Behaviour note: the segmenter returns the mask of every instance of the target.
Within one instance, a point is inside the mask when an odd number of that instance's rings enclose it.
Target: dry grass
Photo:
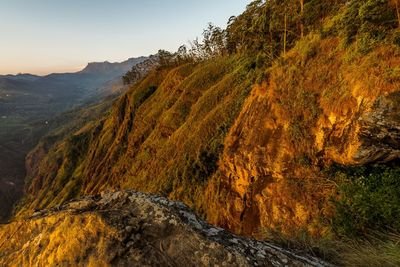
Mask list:
[[[70,198],[83,194],[94,194],[111,187],[133,188],[137,190],[155,192],[168,195],[173,198],[182,200],[192,206],[199,205],[203,199],[201,192],[206,182],[216,169],[219,156],[222,152],[224,139],[230,127],[240,111],[242,105],[252,85],[252,79],[244,59],[236,57],[225,57],[197,64],[186,64],[176,67],[168,67],[151,73],[131,88],[128,93],[118,99],[105,119],[93,122],[57,144],[51,150],[35,168],[33,174],[36,178],[30,184],[31,209],[56,205]]]
[[[355,240],[345,242],[340,253],[338,262],[344,266],[355,267],[364,266],[379,267],[383,266],[388,267],[393,267],[400,266],[400,235],[394,233],[388,234],[376,233],[369,236],[367,240]]]
[[[34,220],[16,222],[11,224],[0,226],[0,266],[52,266],[67,265],[73,263],[77,266],[110,266],[109,262],[117,252],[112,246],[118,239],[118,235],[117,231],[105,223],[101,217],[93,214],[75,215],[61,213],[61,214]]]
[[[332,238],[317,238],[309,236],[306,232],[301,233],[296,236],[287,236],[275,230],[264,230],[258,234],[266,239],[282,246],[296,251],[302,253],[315,256],[337,265],[348,267],[395,267],[400,266],[400,235],[394,232],[390,233],[374,232],[361,239],[353,239],[343,238],[339,240]]]

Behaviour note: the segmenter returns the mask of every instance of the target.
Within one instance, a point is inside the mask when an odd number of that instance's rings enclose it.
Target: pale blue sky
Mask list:
[[[159,48],[174,51],[181,45],[201,34],[203,29],[209,21],[224,28],[229,16],[241,14],[250,0],[99,0],[0,0],[0,74],[26,72],[38,74],[44,74],[52,72],[75,71],[92,61],[122,61],[128,58],[155,53]]]

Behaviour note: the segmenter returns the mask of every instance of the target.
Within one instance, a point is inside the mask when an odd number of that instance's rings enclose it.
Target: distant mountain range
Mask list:
[[[108,76],[117,76],[122,75],[128,71],[134,66],[139,63],[145,61],[148,57],[143,56],[141,57],[133,58],[129,58],[128,60],[121,62],[116,62],[112,63],[108,61],[100,62],[92,62],[88,63],[86,67],[80,71],[75,73],[96,74],[100,74]],[[10,74],[4,75],[0,75],[0,80],[5,79],[23,81],[34,81],[44,77],[51,76],[59,74],[60,73],[54,73],[47,75],[43,76],[26,73],[21,73],[14,75]],[[62,73],[65,74],[75,74],[73,73]]]
[[[79,73],[89,73],[94,74],[92,73],[99,74],[108,75],[108,76],[113,74],[116,75],[121,75],[125,73],[130,70],[133,66],[146,60],[149,57],[139,57],[137,58],[131,58],[125,61],[118,63],[111,63],[107,61],[103,62],[96,62],[88,63],[88,65]]]
[[[26,154],[35,146],[40,137],[50,129],[52,121],[59,120],[59,114],[72,109],[82,107],[113,95],[123,92],[125,87],[122,82],[122,76],[136,65],[145,61],[147,57],[129,58],[121,63],[99,62],[89,63],[84,69],[75,73],[55,73],[44,76],[39,76],[30,74],[0,75],[0,222],[9,213],[13,203],[21,196],[25,173],[24,167]]]
[[[147,56],[138,58],[131,58],[120,63],[100,62],[90,63],[81,71],[74,73],[55,73],[44,76],[40,76],[29,74],[5,75],[0,75],[0,116],[8,116],[15,112],[23,103],[23,108],[41,103],[40,109],[44,104],[48,114],[56,113],[71,108],[88,101],[97,101],[117,91],[121,91],[123,86],[121,81],[121,77],[134,66],[146,60]],[[101,94],[98,93],[101,87]]]
[[[0,75],[0,79],[4,78],[7,79],[17,81],[34,81],[41,78],[41,76],[31,74],[27,73],[20,74],[14,75],[8,74],[10,75]]]

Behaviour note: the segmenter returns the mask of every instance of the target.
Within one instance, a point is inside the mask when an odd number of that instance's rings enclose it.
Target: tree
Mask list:
[[[128,85],[134,83],[140,79],[141,78],[141,74],[139,70],[134,66],[131,70],[126,73],[122,78],[123,78],[123,81],[124,85]]]
[[[189,42],[191,49],[190,47],[189,53],[191,57],[195,60],[202,60],[206,59],[206,55],[203,48],[203,44],[199,42],[199,39],[197,38],[194,40]]]
[[[160,49],[157,54],[159,59],[159,62],[161,66],[168,66],[172,64],[173,63],[173,59],[174,57],[172,53],[168,51]]]
[[[225,31],[220,28],[215,26],[211,23],[209,23],[206,28],[203,32],[203,47],[205,54],[209,57],[211,57],[223,54],[225,49],[226,45]]]
[[[178,57],[182,58],[186,58],[188,56],[187,53],[187,49],[186,45],[182,45],[178,48],[177,55]]]

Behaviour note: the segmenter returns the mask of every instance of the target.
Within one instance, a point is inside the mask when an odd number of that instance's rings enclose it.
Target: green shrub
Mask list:
[[[392,167],[380,165],[366,167],[362,166],[345,167],[341,166],[334,167],[333,176],[336,181],[339,185],[338,192],[338,198],[332,201],[336,208],[336,215],[333,221],[333,229],[340,235],[353,236],[367,233],[371,230],[383,230],[392,229],[400,232],[400,192],[400,167]]]

